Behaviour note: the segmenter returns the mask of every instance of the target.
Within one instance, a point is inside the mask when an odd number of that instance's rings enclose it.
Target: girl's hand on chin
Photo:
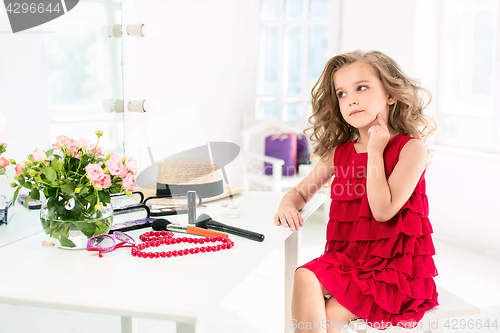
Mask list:
[[[387,144],[390,139],[390,133],[388,129],[387,125],[382,118],[381,114],[378,114],[376,120],[378,120],[378,125],[375,125],[369,128],[368,131],[369,138],[367,146],[367,154],[374,153],[378,153],[382,154]]]

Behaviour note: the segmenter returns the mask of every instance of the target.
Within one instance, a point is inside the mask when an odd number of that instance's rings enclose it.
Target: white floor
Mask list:
[[[259,333],[282,332],[284,323],[283,302],[283,248],[273,253],[241,284],[216,307],[205,323],[206,333]],[[457,321],[455,329],[451,327],[447,332],[451,333],[474,332],[500,332],[500,260],[473,253],[435,240],[436,254],[434,258],[439,274],[436,278],[437,284],[444,287],[481,308],[481,314],[475,316],[460,318],[466,321]],[[120,318],[116,316],[9,305],[0,304],[0,333],[50,333],[54,332],[75,333],[120,333]],[[323,219],[324,213],[320,210],[307,221],[301,235],[302,242],[300,262],[303,263],[321,254],[324,246],[326,224]],[[175,332],[175,324],[171,322],[138,318],[137,323],[137,333],[166,333]],[[472,328],[466,328],[470,323],[474,323]],[[484,327],[488,319],[489,329]],[[1,267],[0,272],[9,268]],[[478,329],[480,323],[484,328]],[[491,326],[497,324],[497,329]]]

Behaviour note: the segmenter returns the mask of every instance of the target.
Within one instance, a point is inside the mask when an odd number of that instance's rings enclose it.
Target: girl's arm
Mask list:
[[[291,230],[299,230],[303,225],[303,219],[299,212],[305,205],[326,183],[334,174],[333,158],[335,149],[326,157],[319,160],[314,169],[297,185],[285,194],[279,206],[278,211],[274,217],[274,221],[277,226],[282,225],[285,227],[290,227]]]
[[[387,126],[379,116],[379,125],[371,127],[369,131],[370,137],[367,148],[368,153],[367,172],[367,195],[369,204],[373,215],[376,220],[380,222],[384,222],[391,219],[409,199],[415,188],[426,167],[427,150],[423,142],[417,139],[413,139],[407,142],[401,151],[398,162],[395,167],[388,180],[386,179],[383,152],[390,137]]]

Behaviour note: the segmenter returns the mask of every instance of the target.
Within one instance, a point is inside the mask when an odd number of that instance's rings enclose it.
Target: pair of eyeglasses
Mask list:
[[[102,252],[110,252],[118,248],[125,247],[132,247],[136,244],[134,239],[130,236],[124,233],[119,231],[115,231],[112,235],[104,234],[99,235],[89,238],[87,244],[86,251],[99,251],[99,257],[103,257]]]

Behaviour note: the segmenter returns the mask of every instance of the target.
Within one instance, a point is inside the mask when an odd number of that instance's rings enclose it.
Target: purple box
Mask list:
[[[294,134],[276,134],[265,137],[265,155],[281,159],[285,161],[285,163],[282,167],[282,175],[287,176],[292,176],[296,174],[297,170],[297,136]],[[264,162],[265,175],[272,175],[272,166],[270,163]]]
[[[300,164],[311,164],[307,137],[303,134],[297,137],[297,166]]]

